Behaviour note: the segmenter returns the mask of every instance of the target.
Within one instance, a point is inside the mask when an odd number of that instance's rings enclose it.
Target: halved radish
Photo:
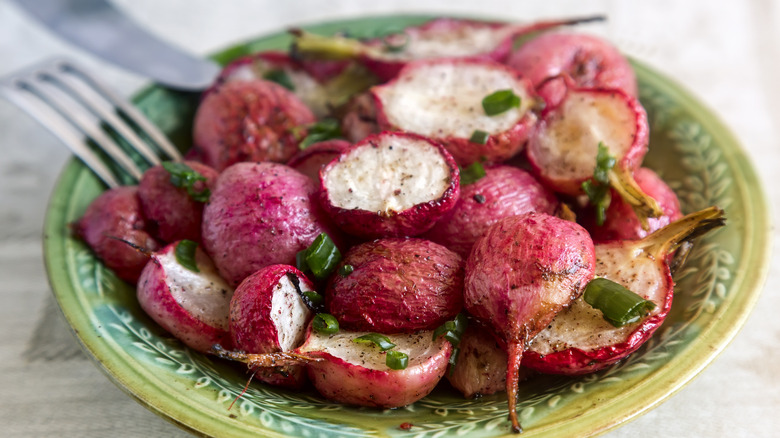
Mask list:
[[[366,238],[418,235],[430,229],[441,216],[455,206],[459,193],[459,171],[451,155],[441,146],[419,135],[404,133],[384,132],[367,138],[347,150],[320,171],[321,188],[320,199],[322,205],[339,227],[347,233]]]
[[[476,321],[471,321],[462,337],[458,347],[459,352],[454,366],[447,375],[447,379],[453,387],[462,393],[467,398],[477,397],[496,393],[506,390],[507,353],[491,332]]]
[[[609,154],[617,161],[608,172],[609,184],[636,212],[643,225],[648,217],[659,217],[662,213],[657,202],[642,192],[631,174],[640,166],[648,147],[649,133],[646,113],[637,99],[618,90],[573,88],[573,84],[558,106],[546,108],[528,144],[527,155],[535,173],[549,187],[558,192],[574,196],[582,194],[582,183],[592,178],[596,167],[599,144],[605,146]]]
[[[624,358],[642,345],[662,323],[671,308],[674,284],[668,264],[667,255],[685,240],[698,236],[711,229],[724,224],[723,211],[714,206],[699,212],[691,214],[638,241],[620,241],[596,245],[596,275],[619,283],[645,299],[652,301],[657,306],[642,320],[619,327],[613,326],[604,319],[600,311],[587,304],[582,297],[575,300],[569,308],[560,312],[530,343],[523,357],[523,365],[541,372],[574,375],[588,373],[602,369]]]
[[[230,334],[235,348],[250,353],[271,353],[292,351],[303,343],[307,325],[313,316],[313,312],[306,306],[302,293],[314,290],[314,285],[295,267],[287,265],[273,265],[261,269],[248,277],[237,287],[230,304]],[[299,366],[290,366],[277,368],[257,370],[256,377],[267,383],[290,387],[301,387],[305,382],[305,370]]]
[[[376,101],[379,128],[411,132],[430,138],[443,144],[459,164],[465,166],[477,161],[498,162],[508,159],[523,148],[531,128],[537,121],[536,114],[532,110],[537,102],[530,82],[521,78],[519,74],[503,65],[488,60],[445,59],[409,64],[392,82],[372,88]],[[519,98],[519,104],[497,114],[488,115],[483,107],[483,99],[495,92],[509,90]],[[479,140],[473,138],[476,132],[482,132],[485,137]]]
[[[219,276],[213,262],[193,241],[180,241],[168,245],[158,252],[152,254],[138,281],[137,296],[140,305],[151,318],[167,331],[193,349],[206,353],[215,344],[231,346],[228,321],[229,305],[234,290]]]
[[[447,321],[452,319],[461,311],[463,300],[463,260],[455,253],[436,243],[416,238],[386,238],[360,244],[350,249],[342,259],[341,267],[349,266],[350,273],[334,275],[329,282],[325,296],[328,310],[339,321],[340,326],[348,330],[363,330],[384,333],[409,333],[421,330],[432,330]]]
[[[314,181],[319,182],[319,173],[322,167],[323,167],[337,157],[351,145],[348,141],[335,139],[314,143],[294,155],[287,163],[288,166],[300,172],[309,177]]]

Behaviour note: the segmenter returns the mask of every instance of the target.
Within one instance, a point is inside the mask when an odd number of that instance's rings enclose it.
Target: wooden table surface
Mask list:
[[[499,17],[518,20],[607,13],[609,22],[587,28],[614,41],[624,51],[676,79],[710,107],[737,135],[760,175],[773,212],[780,203],[780,3],[764,0],[747,2],[725,1],[665,1],[643,2],[593,1],[515,2],[495,0],[449,1],[447,7],[429,0],[362,2],[344,0],[318,1],[185,1],[124,0],[114,2],[162,37],[201,55],[237,41],[281,29],[288,25],[369,14],[409,12],[440,12]],[[47,201],[59,173],[70,154],[50,134],[8,102],[0,99],[0,298],[0,395],[0,437],[183,436],[189,435],[140,406],[116,387],[81,353],[53,303],[42,263],[41,230]],[[613,437],[777,436],[780,432],[780,302],[780,262],[774,256],[763,295],[744,328],[722,354],[699,377],[659,407],[606,435]],[[127,96],[144,84],[144,79],[114,68],[60,41],[23,14],[7,0],[0,0],[0,76],[50,56],[64,54],[74,57]],[[769,238],[777,254],[778,236],[776,229]]]

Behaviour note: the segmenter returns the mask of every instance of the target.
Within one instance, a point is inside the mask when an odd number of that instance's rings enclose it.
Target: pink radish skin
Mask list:
[[[326,301],[329,311],[339,322],[343,329],[358,331],[370,331],[388,334],[397,333],[409,333],[421,330],[432,330],[456,316],[462,309],[463,262],[460,256],[440,245],[426,240],[411,238],[407,239],[396,238],[392,239],[380,239],[355,246],[343,257],[341,266],[350,265],[354,270],[348,276],[334,275],[329,282],[326,292]]]
[[[503,219],[491,226],[475,244],[466,265],[464,300],[467,311],[500,334],[507,346],[508,361],[506,385],[511,423],[515,432],[522,431],[517,419],[516,406],[520,365],[525,345],[552,320],[555,315],[579,296],[587,283],[594,277],[595,260],[593,243],[586,231],[575,223],[540,213],[529,213]]]
[[[369,136],[380,132],[377,121],[376,106],[373,95],[369,92],[365,92],[354,97],[344,106],[344,113],[341,117],[341,129],[344,136],[353,143],[357,143]]]
[[[228,329],[228,310],[233,290],[217,273],[212,262],[199,246],[195,253],[195,262],[200,272],[193,272],[181,265],[176,259],[175,250],[179,242],[174,242],[151,256],[139,279],[137,290],[137,298],[144,311],[158,324],[189,347],[201,352],[208,352],[213,345],[218,344],[230,348],[231,344]]]
[[[681,218],[682,214],[677,196],[655,172],[648,168],[638,168],[633,175],[638,185],[647,195],[656,200],[664,215],[657,218],[648,218],[648,230],[643,229],[641,222],[631,207],[617,195],[613,194],[610,205],[606,212],[606,220],[601,226],[595,225],[595,216],[592,212],[588,212],[583,216],[583,225],[590,233],[595,242],[604,242],[618,240],[639,240]]]
[[[231,81],[220,86],[205,97],[198,108],[194,122],[194,146],[199,149],[206,164],[220,171],[237,162],[254,161],[265,161],[286,162],[297,152],[301,136],[294,134],[295,128],[315,122],[315,118],[310,109],[297,97],[285,88],[273,82],[263,80]]]
[[[373,345],[353,343],[352,339],[367,333],[341,331],[333,335],[323,335],[312,332],[307,336],[307,342],[297,351],[307,356],[324,360],[308,363],[308,374],[316,389],[327,399],[351,405],[385,408],[393,408],[409,405],[429,394],[445,374],[452,348],[449,342],[440,337],[433,341],[432,330],[403,335],[389,335],[388,338],[397,345],[394,349],[408,354],[409,360],[407,368],[402,370],[392,370],[384,364],[386,355]]]
[[[250,353],[271,353],[294,350],[303,343],[307,326],[313,315],[301,298],[289,276],[296,276],[301,292],[314,291],[314,285],[296,267],[285,265],[272,265],[259,270],[245,279],[237,288],[230,303],[230,335],[235,348]],[[258,369],[255,376],[266,383],[293,388],[301,388],[305,383],[305,369],[301,366],[289,366],[278,369]]]
[[[460,59],[441,59],[410,64],[392,81],[372,89],[377,109],[377,119],[380,129],[406,131],[425,136],[443,144],[460,166],[466,166],[476,161],[501,162],[521,151],[537,118],[532,109],[537,101],[531,84],[506,66],[491,61]],[[482,99],[494,92],[510,88],[521,100],[520,106],[497,115],[488,116],[482,107]],[[475,130],[482,130],[489,134],[485,144],[471,143],[470,139]]]
[[[138,194],[149,228],[157,238],[164,242],[172,242],[184,239],[192,240],[197,242],[201,242],[201,227],[203,207],[204,203],[196,201],[188,194],[186,189],[174,186],[171,182],[171,174],[160,165],[151,168],[145,172],[139,184]],[[201,163],[190,161],[184,161],[186,165],[206,178],[206,182],[196,182],[192,188],[198,193],[213,188],[218,173],[213,169]]]
[[[474,243],[490,225],[505,217],[531,212],[553,214],[559,205],[558,200],[554,194],[542,185],[528,172],[514,167],[499,165],[485,168],[486,175],[475,182],[461,187],[461,195],[455,208],[429,231],[423,237],[443,245],[459,254],[466,259]]]
[[[367,138],[348,149],[320,171],[320,203],[335,223],[346,233],[363,238],[370,238],[418,235],[430,229],[436,221],[454,207],[460,192],[458,167],[451,156],[442,146],[416,134],[385,132]]]
[[[319,184],[319,173],[322,167],[329,163],[352,145],[348,141],[336,139],[315,143],[303,150],[295,154],[287,163],[288,166],[298,171],[312,179]]]
[[[617,241],[596,245],[597,264],[596,274],[622,284],[630,290],[655,303],[656,307],[646,318],[619,328],[614,327],[603,319],[601,312],[588,305],[581,297],[575,300],[569,308],[559,313],[550,323],[530,344],[523,357],[523,365],[544,373],[575,375],[590,373],[603,369],[623,359],[647,341],[663,322],[672,305],[674,284],[667,257],[680,242],[723,224],[723,212],[714,206],[682,218],[638,241]]]
[[[329,226],[313,197],[317,190],[315,184],[306,176],[286,166],[275,163],[266,162],[262,163],[239,163],[226,169],[218,178],[209,203],[204,208],[202,231],[204,248],[210,254],[223,277],[232,285],[238,285],[243,279],[263,267],[275,264],[294,264],[296,253],[308,247],[320,233],[326,232],[338,244],[341,240],[338,232]]]
[[[161,246],[146,230],[148,223],[143,215],[137,186],[125,186],[107,190],[91,202],[84,214],[73,227],[74,233],[85,241],[106,266],[112,270],[120,279],[135,285],[148,260],[148,256],[130,245],[134,245],[144,250],[155,251]]]

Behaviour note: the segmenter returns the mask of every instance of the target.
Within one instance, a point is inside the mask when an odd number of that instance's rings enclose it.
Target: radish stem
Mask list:
[[[649,230],[648,217],[656,218],[664,214],[656,200],[644,193],[635,180],[630,169],[622,167],[613,167],[608,174],[610,185],[621,197],[625,201],[629,204],[636,214],[644,230]]]

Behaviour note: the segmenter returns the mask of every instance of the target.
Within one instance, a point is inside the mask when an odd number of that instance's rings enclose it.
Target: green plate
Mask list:
[[[544,376],[522,385],[518,412],[527,437],[592,435],[609,430],[653,408],[684,386],[722,351],[744,323],[756,301],[768,269],[769,225],[765,198],[754,171],[734,137],[710,111],[672,81],[640,63],[635,63],[641,94],[651,125],[651,146],[645,164],[658,172],[676,190],[686,214],[714,204],[725,209],[729,224],[699,240],[684,269],[678,273],[675,302],[666,323],[644,347],[624,361],[601,372],[579,378]],[[506,400],[504,394],[466,401],[445,384],[421,401],[402,409],[384,410],[348,407],[326,401],[313,392],[296,393],[253,383],[231,410],[227,409],[248,381],[242,369],[191,351],[165,333],[145,315],[136,302],[134,290],[101,265],[84,244],[71,236],[68,226],[104,188],[89,170],[74,158],[66,167],[52,195],[45,223],[45,256],[51,287],[74,332],[98,364],[117,385],[149,409],[192,432],[209,436],[327,437],[332,436],[498,436],[509,434]],[[153,86],[136,95],[135,103],[182,148],[189,146],[192,116],[198,98]],[[386,32],[423,21],[429,17],[390,16],[332,22],[307,28],[325,34],[345,30],[364,35]],[[253,51],[287,47],[290,39],[281,33],[235,47],[215,56],[221,63]],[[410,431],[399,429],[401,423],[414,424]]]

